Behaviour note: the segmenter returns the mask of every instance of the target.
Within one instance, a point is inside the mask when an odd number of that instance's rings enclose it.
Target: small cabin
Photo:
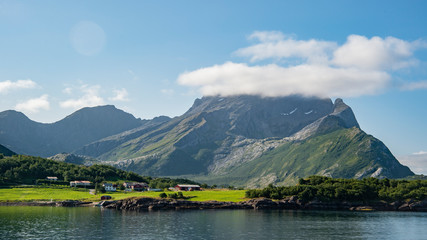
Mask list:
[[[175,190],[180,191],[199,191],[201,190],[199,185],[189,185],[179,184],[175,186]]]
[[[46,176],[46,180],[54,181],[58,181],[58,177],[52,177],[48,176],[47,178]]]
[[[102,202],[104,200],[108,200],[112,199],[112,197],[108,195],[105,195],[101,196],[101,198]]]

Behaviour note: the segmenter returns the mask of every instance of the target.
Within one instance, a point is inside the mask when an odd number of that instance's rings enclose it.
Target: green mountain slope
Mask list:
[[[280,185],[296,184],[299,178],[314,175],[319,175],[332,177],[349,178],[377,177],[400,178],[413,174],[408,167],[402,166],[393,156],[383,143],[372,136],[365,133],[356,127],[348,129],[343,128],[326,134],[319,135],[300,141],[293,141],[285,143],[274,149],[266,152],[258,158],[234,168],[224,175],[218,176],[195,176],[196,179],[203,180],[220,184],[244,185],[252,187],[259,187],[268,185],[269,183]]]

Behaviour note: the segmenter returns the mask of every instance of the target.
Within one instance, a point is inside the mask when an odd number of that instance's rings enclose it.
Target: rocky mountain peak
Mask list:
[[[334,103],[334,110],[332,114],[334,116],[335,116],[339,117],[342,121],[344,125],[344,127],[348,128],[355,127],[359,127],[359,125],[353,112],[351,108],[347,105],[344,102],[341,98],[337,98]]]

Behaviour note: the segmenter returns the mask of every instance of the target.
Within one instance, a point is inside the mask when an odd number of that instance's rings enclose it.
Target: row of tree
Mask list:
[[[246,191],[246,197],[250,198],[263,197],[275,199],[283,199],[289,196],[296,196],[303,201],[307,202],[316,199],[322,201],[339,201],[362,202],[376,201],[380,200],[391,201],[411,199],[423,200],[427,198],[427,180],[398,180],[370,178],[360,179],[341,179],[318,176],[311,176],[306,179],[300,179],[298,185],[294,186],[284,186],[278,187],[271,185],[263,189],[255,189]]]
[[[37,179],[44,179],[49,176],[58,177],[59,180],[67,182],[77,180],[85,180],[93,182],[94,184],[106,181],[117,181],[122,180],[136,182],[146,182],[153,188],[166,188],[178,184],[198,184],[194,182],[186,179],[154,178],[146,176],[141,176],[133,172],[121,170],[111,166],[105,165],[96,165],[88,166],[78,165],[36,157],[20,155],[16,155],[11,157],[5,157],[0,160],[0,185],[29,184],[35,184]]]

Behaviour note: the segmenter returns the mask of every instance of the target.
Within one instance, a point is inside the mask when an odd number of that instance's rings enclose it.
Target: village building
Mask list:
[[[148,184],[147,183],[131,182],[133,183],[126,182],[122,185],[126,188],[124,189],[130,189],[134,191],[143,191],[147,190],[148,186]]]
[[[47,179],[45,180],[56,181],[58,180],[58,177],[52,177],[49,176],[45,178]]]
[[[106,191],[113,192],[117,190],[117,185],[110,183],[104,183],[103,186]]]
[[[91,186],[91,182],[89,181],[71,181],[70,184],[71,187],[85,186],[83,187]]]
[[[179,184],[175,186],[175,190],[180,191],[199,191],[201,190],[199,185],[189,185]]]

